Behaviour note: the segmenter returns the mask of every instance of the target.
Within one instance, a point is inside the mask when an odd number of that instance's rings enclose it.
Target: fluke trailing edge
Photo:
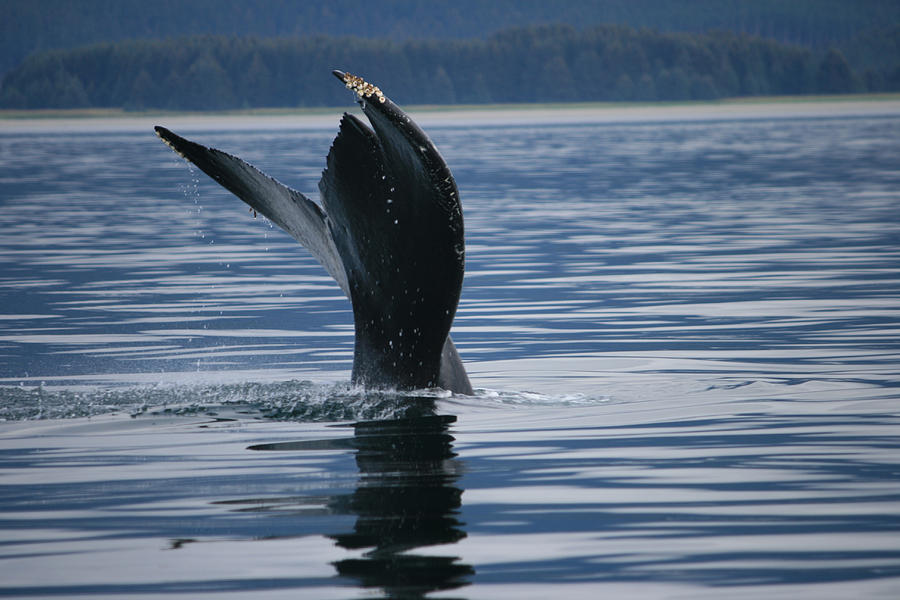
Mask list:
[[[304,245],[333,277],[351,301],[355,324],[355,343],[352,382],[374,388],[417,389],[437,386],[459,393],[472,394],[472,388],[449,333],[459,299],[463,279],[465,254],[463,218],[456,184],[444,160],[425,133],[375,86],[353,75],[334,70],[334,75],[355,93],[371,128],[353,115],[345,113],[326,160],[326,166],[319,183],[321,207],[302,194],[282,184],[235,156],[191,142],[158,125],[155,133],[174,150]]]

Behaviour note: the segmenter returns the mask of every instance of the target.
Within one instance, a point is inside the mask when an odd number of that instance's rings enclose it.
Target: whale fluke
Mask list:
[[[325,214],[319,206],[301,193],[282,184],[239,158],[213,148],[208,148],[181,137],[161,126],[156,126],[155,130],[158,136],[179,155],[193,163],[213,179],[241,199],[255,211],[262,214],[307,248],[335,279],[344,292],[348,293],[347,280],[327,224]]]
[[[371,127],[346,112],[327,157],[319,188],[322,206],[272,178],[235,156],[197,144],[157,125],[155,132],[167,145],[304,245],[333,277],[351,301],[354,315],[355,341],[352,382],[373,388],[415,389],[439,386],[457,393],[472,394],[472,388],[449,332],[457,308],[464,272],[464,234],[462,213],[456,184],[443,158],[424,132],[375,86],[353,75],[334,70],[334,75],[354,91]]]

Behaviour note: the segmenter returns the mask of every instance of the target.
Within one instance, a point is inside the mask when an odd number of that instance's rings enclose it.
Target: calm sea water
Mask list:
[[[348,385],[354,335],[349,302],[305,250],[168,150],[144,123],[109,127],[10,127],[0,130],[0,422],[0,597],[186,598],[594,598],[605,596],[652,598],[897,598],[900,589],[900,107],[886,102],[852,114],[815,109],[747,118],[675,118],[663,108],[634,119],[519,119],[473,122],[462,117],[422,121],[457,176],[467,220],[467,276],[453,334],[477,391],[475,396],[366,394]],[[243,157],[313,198],[338,117],[279,129],[225,118],[171,128]]]

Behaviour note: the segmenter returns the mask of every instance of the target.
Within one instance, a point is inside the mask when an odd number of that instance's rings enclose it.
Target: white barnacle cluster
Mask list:
[[[178,149],[158,131],[155,131],[156,135],[171,149],[183,159],[188,160],[185,154]]]
[[[380,103],[384,103],[386,98],[381,90],[377,87],[367,82],[362,78],[348,73],[344,73],[343,80],[347,88],[356,92],[359,97],[371,98],[374,94]]]

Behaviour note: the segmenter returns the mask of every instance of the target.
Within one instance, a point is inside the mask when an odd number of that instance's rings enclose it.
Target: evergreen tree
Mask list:
[[[622,73],[617,80],[613,93],[613,99],[623,101],[633,100],[635,96],[635,86],[630,76],[626,73]]]
[[[648,73],[644,73],[639,79],[635,88],[635,92],[634,99],[640,101],[653,101],[658,99],[655,83],[653,79]]]
[[[146,69],[141,69],[138,75],[133,82],[127,99],[124,104],[124,108],[128,110],[141,110],[158,105],[156,94],[156,86]]]
[[[535,100],[556,101],[571,101],[577,98],[574,79],[563,57],[559,54],[555,54],[544,62],[537,80],[532,83],[534,91],[533,96]]]
[[[817,84],[819,92],[837,94],[850,92],[854,91],[856,87],[853,73],[847,60],[839,50],[832,48],[826,54],[820,65],[817,74]]]
[[[431,80],[430,86],[429,101],[440,104],[454,104],[456,101],[456,95],[454,85],[447,72],[444,67],[439,65],[436,70]]]

